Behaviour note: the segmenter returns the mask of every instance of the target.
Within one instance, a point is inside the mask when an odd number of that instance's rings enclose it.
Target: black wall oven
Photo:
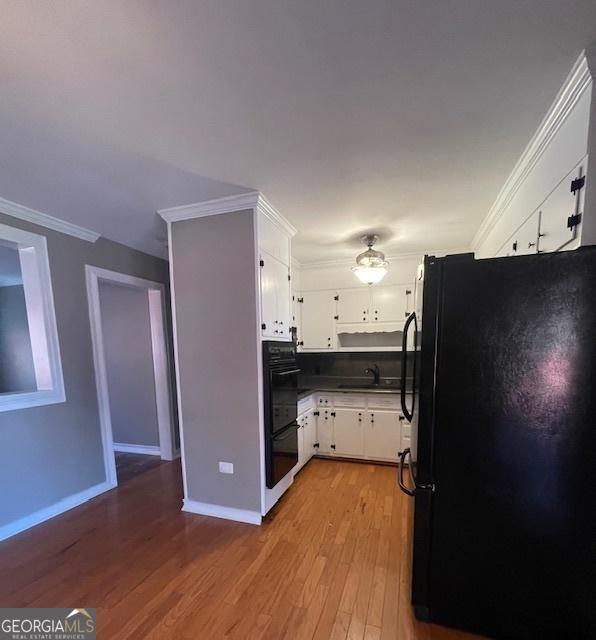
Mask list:
[[[264,399],[266,481],[267,487],[271,489],[291,471],[298,461],[297,405],[299,369],[296,365],[296,348],[293,342],[264,341],[263,346]]]

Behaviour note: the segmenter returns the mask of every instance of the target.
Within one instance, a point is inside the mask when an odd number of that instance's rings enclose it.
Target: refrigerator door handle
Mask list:
[[[405,461],[405,457],[410,456],[411,459],[411,453],[409,448],[407,448],[399,454],[398,468],[399,466],[398,479],[398,483],[400,488],[403,492],[409,496],[413,497],[415,494],[415,488],[411,489],[405,485],[403,477]],[[410,469],[410,475],[413,481],[413,475]]]
[[[400,396],[402,412],[409,423],[412,421],[414,409],[415,397],[415,383],[416,373],[415,369],[416,365],[416,354],[414,354],[412,400],[411,412],[406,405],[406,385],[408,332],[411,324],[414,323],[414,329],[417,333],[417,327],[416,314],[414,311],[408,318],[404,326],[402,341],[401,385]]]

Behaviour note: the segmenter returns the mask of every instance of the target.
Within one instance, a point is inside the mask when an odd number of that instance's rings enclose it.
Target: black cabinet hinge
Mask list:
[[[339,295],[335,295],[334,298],[335,301],[339,301]]]
[[[261,324],[261,329],[264,330],[266,330],[266,324],[264,323]]]
[[[575,196],[575,193],[583,188],[585,184],[585,176],[581,176],[572,180],[570,190]]]
[[[571,230],[576,227],[581,223],[582,217],[582,215],[583,214],[580,213],[569,216],[567,220],[567,227]]]
[[[292,275],[288,274],[288,281],[291,281],[291,276]]]
[[[304,299],[303,297],[299,297],[298,299],[297,297],[297,302],[300,303],[304,303]]]
[[[333,445],[330,445],[330,448],[334,450],[336,449],[336,445],[335,444],[331,444]]]
[[[516,240],[512,245],[512,249],[513,251],[517,251],[518,246],[518,242]]]
[[[335,320],[339,320],[339,315],[335,315],[334,318]]]
[[[304,341],[299,341],[297,344],[300,346],[304,346]]]
[[[264,267],[264,260],[261,259],[259,262],[260,267]]]
[[[408,289],[406,291],[406,295],[411,295],[412,291]]]
[[[332,417],[336,417],[336,412],[332,411],[331,413],[330,411],[330,414]]]
[[[320,414],[321,413],[317,410],[318,411],[314,411],[313,414],[315,416],[319,416]]]
[[[319,448],[320,446],[321,445],[317,442],[316,441],[313,445],[314,448]]]

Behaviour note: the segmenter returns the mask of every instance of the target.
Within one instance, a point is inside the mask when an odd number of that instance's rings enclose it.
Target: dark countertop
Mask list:
[[[311,378],[307,380],[301,381],[301,386],[298,390],[298,400],[305,398],[314,393],[322,392],[325,393],[355,393],[378,394],[400,394],[400,381],[395,379],[387,380],[382,380],[381,384],[374,387],[364,381],[361,381],[362,386],[358,386],[359,380],[347,379],[331,380],[325,376],[318,380]],[[409,394],[411,386],[408,380],[407,391]],[[350,384],[349,388],[345,387]]]

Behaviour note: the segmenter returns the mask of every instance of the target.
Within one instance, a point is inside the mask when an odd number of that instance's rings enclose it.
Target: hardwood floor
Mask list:
[[[382,640],[389,639],[456,640],[474,636],[414,621],[409,604],[409,524],[413,505],[396,487],[394,467],[314,459],[304,468],[289,491],[259,527],[180,512],[182,494],[179,462],[160,464],[132,478],[118,488],[78,508],[0,544],[0,606],[97,607],[98,638],[213,639],[221,638],[252,639]]]
[[[162,464],[167,464],[158,456],[126,453],[120,452],[115,452],[115,459],[118,481],[119,486],[129,481],[132,478],[153,468]]]

